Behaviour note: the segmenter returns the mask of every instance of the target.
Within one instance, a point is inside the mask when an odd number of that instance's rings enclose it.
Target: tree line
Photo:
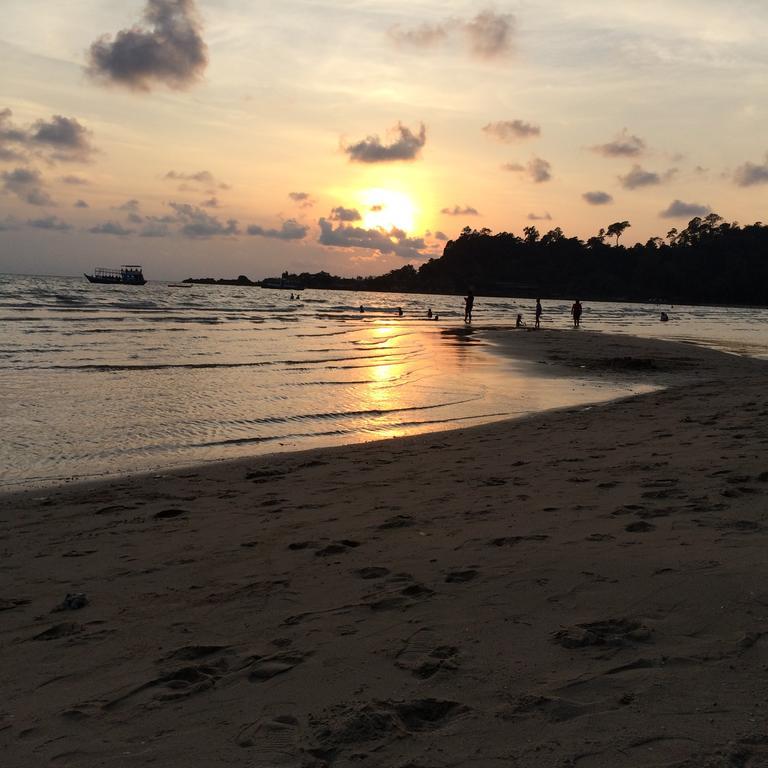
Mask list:
[[[652,237],[647,242],[626,246],[620,240],[631,225],[629,221],[616,221],[586,240],[567,236],[559,226],[542,234],[535,226],[524,227],[522,235],[465,227],[458,238],[448,241],[441,256],[424,262],[418,269],[409,264],[379,276],[341,278],[325,272],[295,274],[283,273],[282,279],[310,288],[461,294],[470,289],[483,296],[551,297],[650,302],[768,305],[768,227],[759,222],[744,226],[726,221],[713,212],[705,217],[694,217],[683,230],[671,229],[664,238]]]

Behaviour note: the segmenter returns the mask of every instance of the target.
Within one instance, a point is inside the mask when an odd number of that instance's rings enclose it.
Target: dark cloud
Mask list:
[[[0,219],[0,231],[7,231],[16,230],[20,228],[20,223],[15,217],[8,215],[4,219]]]
[[[425,48],[432,47],[446,40],[449,33],[449,26],[447,23],[443,24],[430,24],[425,22],[418,26],[410,29],[405,29],[399,24],[395,25],[389,29],[388,33],[392,39],[399,45],[420,48]]]
[[[12,111],[6,108],[0,111],[0,160],[13,160],[26,159],[29,153],[39,156],[50,162],[87,162],[96,150],[91,143],[91,132],[76,119],[54,114],[50,120],[38,120],[29,127],[21,128],[11,124]]]
[[[104,83],[124,86],[137,91],[149,91],[153,85],[162,84],[174,89],[186,89],[202,76],[208,61],[207,47],[202,37],[202,25],[193,0],[148,0],[142,16],[147,28],[136,26],[119,31],[112,40],[109,35],[104,35],[92,44],[89,51],[87,72],[93,78]]]
[[[201,207],[210,208],[218,208],[220,204],[218,199],[215,196],[201,202]]]
[[[164,178],[169,180],[192,181],[198,182],[204,184],[215,184],[215,178],[210,172],[206,170],[190,173],[178,172],[171,170],[165,174]]]
[[[289,219],[284,221],[280,229],[269,228],[265,228],[258,225],[252,225],[247,228],[247,234],[251,235],[284,240],[299,240],[306,237],[309,227],[298,223],[295,219]]]
[[[117,206],[113,207],[113,210],[125,211],[134,213],[138,212],[140,205],[139,201],[136,199],[130,199],[121,204]]]
[[[383,254],[393,253],[407,260],[423,258],[421,250],[426,248],[426,244],[423,238],[411,238],[402,230],[393,227],[389,232],[382,229],[369,229],[341,224],[334,228],[333,224],[324,218],[319,219],[320,232],[319,243],[328,246],[344,248],[359,248],[373,250]]]
[[[613,202],[613,197],[609,194],[603,191],[591,191],[583,193],[582,197],[588,204],[596,206],[609,204]]]
[[[85,201],[81,199],[79,199],[74,203],[74,207],[79,208],[89,208],[89,204]]]
[[[543,214],[529,213],[527,219],[531,221],[549,221],[553,218],[547,211]]]
[[[768,183],[768,157],[765,162],[761,164],[756,164],[751,162],[747,162],[737,168],[734,174],[734,180],[737,185],[741,187],[749,187]]]
[[[510,143],[522,139],[540,136],[541,130],[539,126],[518,119],[510,121],[499,121],[487,124],[481,129],[486,133],[493,138],[506,143]]]
[[[237,236],[240,232],[237,220],[230,219],[223,223],[216,217],[210,215],[198,207],[185,203],[170,202],[169,206],[177,213],[177,219],[181,224],[180,233],[188,237],[204,239],[215,236]]]
[[[432,23],[426,22],[414,27],[406,28],[399,24],[395,25],[388,30],[389,37],[400,47],[409,47],[417,49],[428,49],[449,41],[452,36],[463,35],[471,55],[484,59],[495,59],[509,54],[513,49],[513,38],[515,30],[515,20],[513,15],[496,13],[492,10],[484,10],[471,19],[450,18],[440,22]]]
[[[680,200],[676,199],[664,210],[659,213],[659,216],[663,218],[683,218],[701,216],[705,216],[712,212],[709,206],[693,203],[687,203]]]
[[[308,208],[314,206],[315,200],[311,197],[310,193],[302,192],[290,192],[288,196],[292,201],[296,203],[302,208]]]
[[[138,233],[139,237],[152,238],[165,237],[170,235],[171,231],[167,223],[159,220],[150,220]]]
[[[0,109],[0,161],[7,162],[14,162],[21,161],[26,159],[24,153],[18,149],[18,147],[13,148],[7,145],[24,145],[28,137],[26,132],[17,128],[11,123],[12,112],[9,108]]]
[[[435,239],[442,241],[446,241],[448,240],[448,236],[443,232],[438,230],[434,234]]]
[[[338,206],[332,209],[329,219],[335,221],[342,221],[349,222],[358,221],[363,218],[357,209],[350,208],[346,208],[342,206]]]
[[[145,220],[143,216],[133,211],[131,211],[126,217],[129,222],[136,224],[141,224]]]
[[[538,183],[548,182],[552,178],[551,169],[551,163],[539,157],[535,157],[525,165],[518,163],[509,163],[502,165],[502,169],[511,172],[525,172],[533,182]]]
[[[480,215],[478,210],[471,206],[467,205],[461,208],[458,204],[452,208],[446,207],[440,210],[441,214],[452,216],[476,216]]]
[[[614,140],[604,144],[592,146],[593,151],[606,157],[636,157],[642,154],[646,148],[645,142],[638,136],[629,134],[626,127]]]
[[[106,221],[89,228],[87,231],[94,234],[100,234],[118,236],[124,236],[132,234],[133,230],[125,227],[121,224],[113,221]]]
[[[79,176],[73,175],[65,175],[58,180],[65,184],[75,186],[80,186],[89,185],[90,181],[87,179]]]
[[[58,231],[67,231],[73,228],[71,225],[54,216],[48,216],[43,218],[27,220],[27,226],[38,229]]]
[[[499,14],[490,9],[480,12],[473,20],[465,23],[463,27],[468,39],[471,53],[480,58],[487,59],[497,58],[509,54],[513,49],[514,17],[510,14]]]
[[[632,168],[626,175],[618,177],[621,184],[624,188],[631,190],[647,186],[653,186],[661,184],[664,179],[658,173],[644,170],[640,165],[635,164]],[[664,178],[668,178],[676,172],[674,168],[666,174]]]
[[[87,162],[95,150],[90,141],[91,132],[87,129],[74,118],[69,118],[59,115],[54,115],[49,121],[39,120],[32,126],[29,137],[30,142],[48,151],[50,159],[66,162]]]
[[[3,182],[3,189],[15,195],[21,200],[31,205],[44,206],[51,206],[56,205],[44,187],[44,183],[40,174],[37,170],[24,168],[17,168],[12,171],[1,172],[0,177]]]
[[[353,162],[371,163],[415,160],[426,141],[426,130],[424,124],[420,125],[419,133],[416,134],[399,122],[391,132],[396,138],[389,144],[384,144],[378,135],[369,136],[365,139],[343,148]]]

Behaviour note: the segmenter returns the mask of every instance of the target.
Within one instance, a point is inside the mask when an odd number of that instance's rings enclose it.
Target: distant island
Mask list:
[[[565,235],[558,226],[542,235],[533,225],[524,228],[522,237],[508,232],[493,234],[490,230],[465,228],[457,239],[448,241],[441,256],[424,262],[418,269],[409,264],[380,276],[345,278],[324,272],[295,274],[286,272],[280,277],[253,282],[243,274],[236,279],[189,278],[184,282],[293,289],[324,289],[437,294],[462,294],[471,288],[479,295],[533,298],[537,296],[625,301],[714,304],[738,304],[768,306],[768,227],[759,222],[744,226],[728,222],[715,213],[692,219],[684,230],[671,229],[664,238],[655,237],[628,247],[620,243],[621,235],[632,225],[627,221],[615,222],[585,241]]]

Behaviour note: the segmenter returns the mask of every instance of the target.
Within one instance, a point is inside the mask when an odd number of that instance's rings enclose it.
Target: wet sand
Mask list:
[[[767,364],[694,347],[584,332],[485,331],[498,348],[558,374],[627,377],[666,389],[602,405],[547,413],[515,421],[358,446],[276,455],[167,473],[0,496],[0,745],[4,766],[386,766],[422,768],[441,766],[755,766],[768,764],[764,686],[768,653],[768,404],[765,400]]]

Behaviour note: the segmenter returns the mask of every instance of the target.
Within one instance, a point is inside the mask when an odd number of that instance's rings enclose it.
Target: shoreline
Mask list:
[[[690,349],[700,350],[691,358],[715,367],[721,355],[728,354],[710,348],[683,342],[650,339],[601,331],[579,330],[576,337],[571,329],[516,329],[506,325],[492,324],[483,326],[458,326],[440,329],[439,333],[446,337],[472,338],[473,343],[481,344],[485,352],[508,364],[517,364],[537,374],[560,380],[577,379],[585,377],[604,381],[648,383],[654,388],[674,385],[685,372],[675,357],[691,357]],[[190,460],[139,471],[105,471],[100,473],[49,478],[30,478],[0,486],[0,498],[15,494],[52,492],[58,488],[114,482],[130,478],[151,478],[157,475],[167,476],[221,464],[234,464],[260,457],[317,451],[335,447],[347,447],[417,437],[523,419],[557,410],[598,405],[617,398],[584,400],[581,405],[537,409],[512,417],[506,416],[467,427],[457,426],[446,430],[428,431],[390,438],[376,438],[354,442],[289,448],[233,458],[216,458],[203,461]],[[640,360],[648,360],[650,355],[660,358],[661,366],[634,367],[618,364],[609,365],[599,359],[589,361],[589,367],[581,366],[579,355],[584,353],[592,338],[613,350],[613,357],[640,355]],[[754,360],[741,355],[742,360]],[[607,353],[602,356],[611,360]]]
[[[678,344],[582,333],[577,340],[545,331],[500,339],[528,357],[583,373],[646,377],[667,388],[598,405],[551,411],[464,429],[344,446],[268,455],[151,476],[135,476],[0,496],[0,530],[3,574],[0,680],[7,697],[0,711],[0,743],[9,765],[101,766],[118,758],[121,766],[360,766],[563,766],[713,766],[768,757],[762,726],[768,526],[764,504],[768,488],[768,406],[763,405],[767,363]],[[66,593],[86,595],[83,608],[62,606]]]

